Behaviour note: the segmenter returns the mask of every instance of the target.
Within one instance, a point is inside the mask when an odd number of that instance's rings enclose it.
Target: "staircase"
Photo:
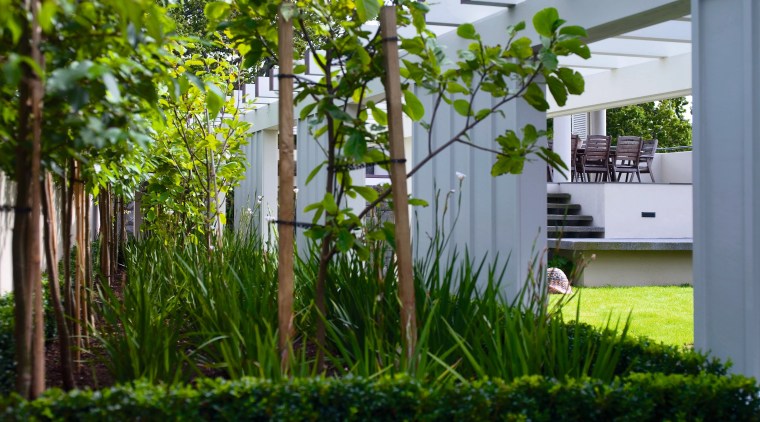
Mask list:
[[[586,215],[580,215],[581,209],[581,205],[571,203],[571,195],[566,193],[549,193],[547,200],[547,238],[604,238],[604,228],[593,226],[593,217]]]

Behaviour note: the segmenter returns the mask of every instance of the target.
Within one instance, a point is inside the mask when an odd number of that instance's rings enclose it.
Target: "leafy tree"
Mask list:
[[[171,73],[174,77],[184,76],[176,91],[164,90],[160,102],[167,120],[157,125],[154,144],[148,149],[147,179],[142,203],[147,229],[170,238],[181,232],[192,242],[203,240],[208,247],[212,246],[212,240],[221,236],[221,228],[226,222],[226,214],[221,211],[224,196],[244,177],[245,158],[241,148],[247,143],[246,134],[250,125],[243,121],[240,106],[232,94],[239,73],[237,67],[226,61],[194,54],[187,60],[178,60]],[[172,49],[179,58],[185,55],[185,47],[180,45]]]
[[[45,189],[37,189],[42,175],[26,169],[41,168],[57,175],[64,192],[62,206],[64,242],[64,256],[68,256],[72,210],[77,209],[79,251],[90,248],[85,236],[88,220],[85,216],[84,197],[86,190],[100,196],[101,204],[115,186],[123,193],[133,190],[136,179],[124,165],[138,162],[120,159],[134,154],[135,147],[150,140],[151,120],[157,105],[158,81],[166,76],[164,43],[172,26],[164,17],[165,11],[149,0],[59,0],[18,2],[10,0],[1,0],[0,5],[0,68],[0,169],[14,179],[20,188],[16,206],[26,211],[16,214],[15,227],[30,227],[23,219],[36,221],[39,209],[40,197],[40,191],[51,191],[48,181]],[[38,245],[35,249],[23,246],[40,237],[38,229],[24,231],[14,231],[14,283],[25,286],[16,290],[17,326],[27,329],[31,307],[31,291],[36,302],[39,297]],[[68,260],[64,260],[66,267],[63,289],[67,314],[66,319],[76,330],[71,332],[71,341],[81,342],[82,323],[88,320],[86,290],[82,283],[84,277],[89,277],[85,261],[88,255],[80,253],[77,258],[76,285],[70,285]],[[43,349],[29,350],[29,340],[20,335],[17,339],[19,362],[19,392],[26,396],[38,394],[44,383],[35,380],[30,390],[30,359],[38,367],[44,364]],[[52,298],[57,298],[57,283],[51,279]],[[45,212],[47,223],[53,212],[48,205]],[[40,92],[44,97],[31,97],[28,92]],[[70,363],[63,352],[64,365]],[[61,341],[62,349],[67,343],[65,337]],[[111,218],[102,227],[111,225]],[[43,39],[33,39],[39,33]],[[33,110],[24,109],[30,103]]]
[[[335,254],[352,252],[359,258],[367,257],[368,252],[363,240],[352,231],[362,224],[362,218],[389,194],[390,190],[381,192],[351,183],[350,169],[374,163],[389,167],[387,115],[371,98],[370,82],[384,77],[382,41],[379,31],[370,31],[363,25],[377,16],[382,2],[375,0],[347,1],[299,2],[296,8],[282,9],[294,22],[324,77],[315,81],[303,76],[305,67],[296,67],[294,74],[299,91],[295,100],[302,105],[300,119],[309,119],[312,138],[326,137],[325,161],[308,176],[306,183],[316,176],[326,178],[326,191],[322,200],[304,208],[314,212],[313,226],[306,234],[319,245],[319,265],[316,283],[316,306],[319,313],[325,315],[328,265]],[[576,54],[588,58],[588,47],[580,40],[586,33],[581,27],[565,26],[554,8],[540,11],[532,21],[543,44],[535,53],[532,40],[518,35],[525,27],[524,23],[508,29],[505,45],[484,45],[472,24],[461,25],[456,33],[472,42],[467,49],[457,52],[458,59],[448,58],[432,32],[425,25],[426,4],[414,1],[397,1],[396,5],[398,25],[413,25],[417,34],[401,40],[404,111],[410,118],[428,128],[433,126],[441,104],[448,103],[467,120],[460,131],[438,148],[431,150],[407,176],[412,175],[451,144],[460,143],[493,152],[497,158],[492,175],[521,172],[526,157],[534,153],[556,166],[560,165],[557,155],[535,144],[542,134],[529,124],[520,134],[509,130],[497,138],[498,150],[476,145],[469,135],[472,128],[490,116],[500,113],[499,107],[521,97],[540,111],[548,109],[543,88],[538,85],[537,78],[544,78],[558,103],[564,104],[569,94],[581,94],[584,80],[577,72],[559,66],[557,56]],[[277,28],[272,19],[278,12],[281,1],[237,0],[237,17],[230,18],[231,6],[225,2],[208,3],[206,13],[212,23],[230,19],[225,24],[248,63],[277,57],[278,45]],[[372,204],[365,210],[353,210],[344,206],[345,198],[360,196]],[[414,85],[432,95],[434,107],[427,113],[414,91]],[[393,227],[386,226],[368,234],[369,238],[386,240],[393,245]],[[324,348],[324,321],[317,315],[316,342],[320,353]],[[491,96],[493,107],[472,110],[473,99],[480,96]],[[366,121],[371,114],[378,125],[370,128]],[[402,360],[411,354],[405,349]]]
[[[663,100],[607,110],[607,132],[614,138],[623,135],[641,136],[645,139],[658,139],[660,147],[688,146],[692,144],[692,132],[691,123],[686,117],[686,106],[688,102],[684,96]]]

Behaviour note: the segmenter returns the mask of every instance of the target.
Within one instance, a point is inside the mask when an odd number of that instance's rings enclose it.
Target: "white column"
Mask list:
[[[607,135],[606,122],[606,110],[597,110],[589,113],[589,135]]]
[[[564,163],[567,165],[568,169],[563,177],[561,172],[555,170],[553,173],[553,182],[570,182],[571,154],[572,115],[567,115],[565,116],[557,117],[553,119],[553,151],[558,154]]]
[[[300,222],[312,223],[313,211],[306,212],[302,211],[306,206],[323,200],[326,191],[327,181],[327,171],[326,164],[312,179],[307,186],[305,182],[311,172],[326,160],[325,152],[328,144],[327,135],[323,134],[320,138],[315,139],[310,132],[309,118],[297,121],[297,138],[298,142],[297,151],[297,173],[296,184],[299,190],[296,199],[296,220]],[[296,237],[297,252],[304,258],[308,255],[309,240],[304,234],[304,229],[296,228]]]
[[[272,228],[269,224],[268,217],[277,217],[278,201],[278,161],[279,157],[278,140],[278,132],[275,130],[265,130],[260,132],[257,142],[256,149],[259,155],[256,161],[257,166],[256,171],[255,203],[259,208],[258,222],[261,234],[264,241],[269,241],[272,234]],[[261,204],[257,203],[261,195]]]
[[[246,157],[248,161],[244,179],[235,189],[235,228],[240,229],[246,229],[252,224],[264,241],[268,240],[271,233],[271,227],[266,219],[268,215],[276,217],[278,200],[278,168],[278,148],[277,144],[278,134],[276,130],[260,130],[252,134],[249,145],[244,147]]]
[[[486,257],[491,262],[498,256],[500,265],[509,260],[503,286],[508,299],[515,298],[527,279],[531,259],[534,255],[533,245],[546,245],[546,164],[540,160],[527,161],[522,175],[491,176],[490,171],[495,159],[493,154],[456,144],[435,158],[412,178],[412,196],[428,201],[430,205],[424,208],[416,207],[413,216],[413,249],[418,258],[425,257],[430,237],[435,235],[436,228],[441,229],[451,236],[449,254],[456,246],[461,260],[466,248],[475,261]],[[469,136],[473,141],[486,147],[499,148],[494,140],[496,136],[511,128],[519,132],[524,125],[531,123],[539,129],[545,129],[546,114],[535,110],[523,101],[509,102],[503,109],[505,117],[495,116],[477,126]],[[439,117],[432,127],[432,149],[448,140],[466,120],[447,105],[441,105],[438,111]],[[428,155],[428,132],[418,124],[413,126],[413,157],[416,162]],[[428,111],[433,109],[433,99],[422,89],[417,89],[416,93]],[[474,109],[480,109],[491,105],[491,98],[476,98]],[[467,175],[460,184],[455,172]],[[479,282],[486,283],[485,274]],[[444,207],[448,213],[442,215]]]
[[[733,371],[756,377],[760,376],[760,245],[760,166],[760,146],[757,142],[760,137],[760,56],[760,4],[754,0],[692,0],[694,107],[694,226],[695,344],[696,348],[733,361]]]

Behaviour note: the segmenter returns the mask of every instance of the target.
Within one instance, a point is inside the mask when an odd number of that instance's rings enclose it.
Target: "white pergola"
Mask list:
[[[524,102],[512,102],[505,107],[505,119],[494,119],[473,132],[473,139],[490,140],[507,128],[518,129],[529,123],[541,129],[547,117],[562,118],[571,114],[683,95],[694,95],[694,235],[695,347],[734,361],[734,371],[760,377],[760,278],[760,225],[754,222],[760,215],[760,166],[753,165],[760,160],[760,118],[760,25],[760,4],[754,0],[523,0],[436,0],[427,19],[451,53],[467,44],[455,35],[455,25],[467,22],[474,23],[486,43],[504,43],[504,28],[522,21],[531,22],[534,13],[546,7],[555,7],[567,22],[587,28],[592,56],[590,60],[565,59],[561,63],[579,70],[586,78],[586,94],[571,98],[564,107],[553,106],[548,113],[537,112]],[[522,175],[491,178],[489,171],[494,158],[482,152],[455,145],[412,180],[412,195],[433,201],[433,185],[445,192],[458,186],[455,171],[467,174],[462,191],[463,205],[452,239],[462,252],[466,246],[476,257],[509,257],[507,279],[514,282],[506,292],[514,295],[531,271],[531,259],[545,246],[546,204],[545,166],[538,160],[527,165]],[[276,107],[262,107],[249,114],[256,131],[249,149],[254,161],[247,182],[238,190],[243,196],[263,191],[265,208],[276,209],[276,193],[267,195],[264,180],[276,175],[276,165],[264,159],[276,150]],[[310,169],[323,160],[305,129],[305,122],[299,122],[298,180],[304,180]],[[422,209],[413,225],[421,234],[432,231],[434,216],[431,207]],[[448,109],[449,118],[432,128],[441,140],[461,118]],[[317,200],[318,190],[299,183],[299,211],[307,203]],[[412,158],[422,156],[422,127],[412,127]],[[453,215],[441,224],[451,225]],[[431,100],[418,92],[423,102]]]

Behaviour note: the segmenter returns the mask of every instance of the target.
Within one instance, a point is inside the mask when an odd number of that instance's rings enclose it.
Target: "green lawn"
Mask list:
[[[575,319],[577,300],[581,300],[580,321],[597,326],[603,326],[611,314],[613,323],[619,316],[622,324],[630,311],[632,319],[629,336],[644,336],[669,344],[678,345],[693,344],[693,288],[689,286],[670,286],[666,287],[617,287],[575,288],[573,297],[563,310],[565,319]],[[552,304],[560,299],[559,295],[552,295]]]

